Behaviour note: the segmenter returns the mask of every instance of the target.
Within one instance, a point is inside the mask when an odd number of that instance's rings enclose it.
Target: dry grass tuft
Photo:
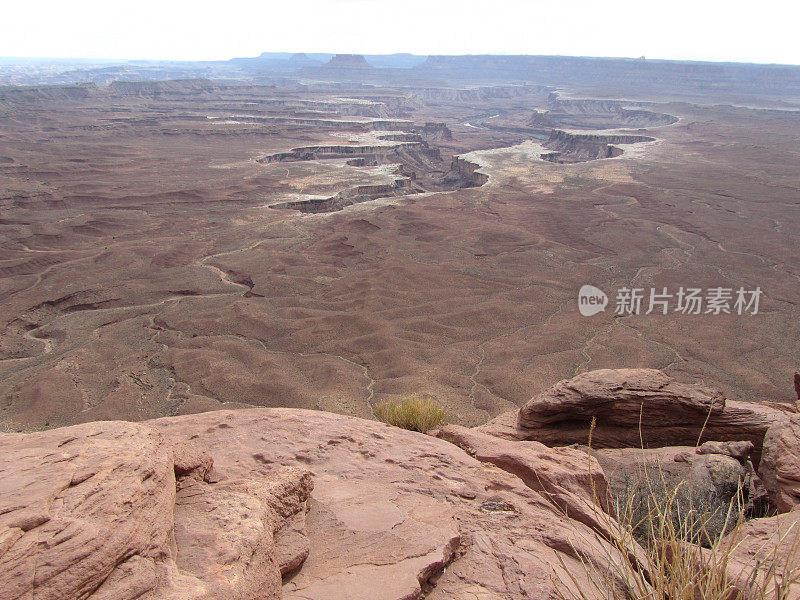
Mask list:
[[[595,533],[606,542],[600,565],[582,558],[583,573],[572,573],[560,558],[564,575],[552,577],[558,600],[710,600],[785,600],[796,598],[800,584],[800,532],[794,526],[778,533],[758,551],[758,561],[745,563],[736,556],[736,551],[745,538],[741,493],[738,501],[723,503],[694,496],[683,485],[669,486],[660,470],[645,467],[636,491],[615,502],[616,519],[602,512],[598,502],[597,515],[606,525],[606,534]],[[582,575],[592,583],[589,588],[581,583]]]
[[[642,464],[638,470],[626,476],[626,490],[618,497],[612,498],[610,503],[615,510],[632,529],[635,539],[645,546],[654,540],[653,536],[661,533],[666,524],[660,523],[660,519],[670,519],[674,528],[684,540],[709,548],[722,537],[732,531],[743,516],[745,505],[742,489],[733,489],[723,494],[716,490],[696,490],[686,481],[676,482],[666,478],[658,466]]]
[[[375,406],[373,410],[374,415],[381,421],[401,428],[424,433],[444,423],[447,417],[446,411],[432,398],[411,395],[398,400],[384,401]]]

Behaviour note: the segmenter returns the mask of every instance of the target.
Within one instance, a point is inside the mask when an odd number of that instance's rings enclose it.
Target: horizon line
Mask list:
[[[767,67],[800,67],[800,63],[764,62],[747,61],[732,59],[712,59],[690,58],[682,59],[639,56],[615,56],[593,55],[494,53],[450,53],[420,54],[404,51],[381,53],[359,52],[341,52],[301,51],[295,52],[283,50],[279,51],[264,51],[255,56],[233,56],[229,58],[207,59],[106,57],[72,56],[34,56],[0,55],[0,61],[9,60],[41,61],[122,62],[160,62],[183,63],[223,63],[243,59],[257,59],[266,54],[343,55],[370,56],[379,57],[399,55],[407,55],[421,58],[440,57],[475,57],[486,56],[561,58],[569,58],[589,60],[623,60],[647,62],[688,63],[728,65],[747,65]]]

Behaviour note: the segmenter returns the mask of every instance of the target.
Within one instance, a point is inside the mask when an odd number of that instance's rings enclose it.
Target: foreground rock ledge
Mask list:
[[[553,593],[552,573],[566,567],[581,580],[581,558],[602,566],[615,551],[599,541],[591,527],[569,518],[548,499],[514,475],[470,456],[453,443],[373,422],[327,413],[288,409],[252,409],[162,419],[143,424],[100,422],[37,433],[0,435],[0,541],[0,600],[129,600],[238,599],[397,600],[404,599],[547,598]],[[582,497],[580,477],[575,484],[566,498]]]
[[[445,426],[436,438],[342,415],[294,409],[258,409],[216,412],[157,420],[144,423],[98,422],[38,433],[0,435],[0,600],[182,600],[219,599],[410,600],[525,599],[554,597],[554,577],[598,598],[606,596],[589,584],[585,564],[606,572],[623,558],[603,540],[616,525],[603,498],[609,483],[602,466],[625,465],[653,453],[664,465],[681,463],[694,480],[713,480],[715,473],[754,477],[747,457],[763,448],[765,484],[777,505],[791,515],[751,522],[744,531],[747,543],[769,542],[775,529],[796,521],[798,424],[795,408],[772,405],[732,406],[714,391],[675,382],[656,370],[595,371],[558,384],[525,406],[511,422],[506,416],[478,429]],[[654,419],[643,420],[642,437],[652,443],[694,441],[704,421],[710,442],[698,447],[637,451],[639,412]],[[554,446],[585,439],[590,418],[596,417],[595,444],[630,449],[599,451],[596,461],[579,448],[552,448],[535,441],[513,441],[538,437]],[[759,556],[750,552],[736,556],[734,579],[746,582],[760,567]],[[614,579],[611,583],[623,595],[629,582]],[[627,555],[640,558],[642,550],[634,544]]]

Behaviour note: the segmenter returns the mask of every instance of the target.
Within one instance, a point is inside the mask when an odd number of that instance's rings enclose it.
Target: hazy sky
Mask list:
[[[0,56],[179,59],[226,59],[236,56],[254,56],[266,51],[345,52],[372,54],[400,52],[431,54],[500,53],[646,57],[650,58],[800,63],[800,2],[793,1],[639,0],[263,0],[192,1],[176,0],[52,0],[15,2],[3,0],[0,10]]]

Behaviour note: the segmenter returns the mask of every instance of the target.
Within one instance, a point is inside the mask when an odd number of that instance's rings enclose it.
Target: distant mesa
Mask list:
[[[314,60],[304,53],[295,53],[289,58],[288,62],[295,66],[309,66],[318,65],[319,61]]]
[[[364,56],[356,54],[336,54],[331,59],[331,60],[323,66],[329,68],[356,69],[369,69],[373,68]]]
[[[249,71],[268,71],[285,72],[297,70],[301,68],[321,66],[332,55],[314,55],[310,56],[305,53],[287,53],[265,52],[254,58],[235,58],[228,62],[239,68]]]

